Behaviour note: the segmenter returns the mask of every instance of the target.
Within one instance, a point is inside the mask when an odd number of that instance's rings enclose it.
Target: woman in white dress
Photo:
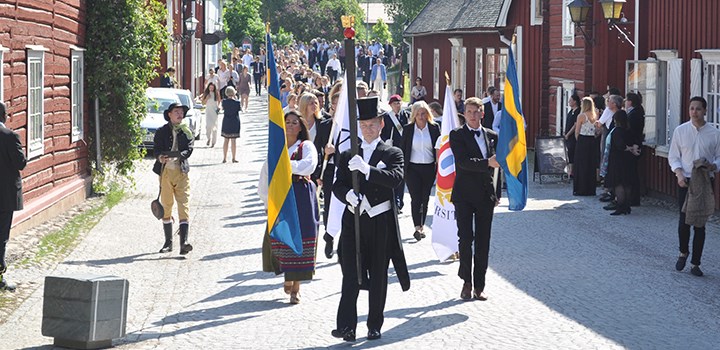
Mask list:
[[[202,96],[202,102],[205,107],[205,113],[206,119],[205,123],[206,127],[207,143],[211,148],[215,145],[217,137],[217,121],[220,108],[220,103],[222,100],[219,91],[213,82],[209,82]]]

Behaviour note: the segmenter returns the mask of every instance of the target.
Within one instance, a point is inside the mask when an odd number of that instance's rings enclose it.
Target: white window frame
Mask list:
[[[705,117],[706,121],[717,128],[720,128],[720,50],[697,50],[696,52],[700,53],[703,59],[702,90],[702,95],[706,100],[708,104]]]
[[[666,102],[667,92],[667,62],[650,59],[637,61],[630,60],[626,61],[625,86],[625,91],[640,91],[642,95],[643,103],[645,110],[645,127],[644,131],[645,137],[645,145],[655,147],[664,145],[667,125],[667,106]],[[645,85],[641,88],[637,85],[637,81],[633,85],[629,78],[631,76],[641,76],[635,71],[631,72],[631,65],[637,69],[639,65],[645,65]]]
[[[167,65],[165,68],[169,67],[173,67],[175,63],[174,59],[174,55],[175,48],[174,43],[172,39],[174,32],[173,14],[174,12],[173,8],[173,4],[176,0],[167,0],[167,10],[166,27],[168,34],[168,41],[166,46],[168,49],[166,52]]]
[[[0,101],[4,101],[4,68],[3,70],[4,64],[4,53],[10,51],[10,49],[1,45],[0,46]]]
[[[574,0],[563,0],[562,21],[562,46],[575,46],[575,25],[572,21],[569,10],[567,5]]]
[[[483,61],[484,63],[483,54],[483,48],[476,48],[475,51],[475,96],[482,97],[484,90],[483,86],[484,80],[484,76],[483,74],[484,70]]]
[[[559,87],[558,94],[559,101],[558,102],[558,115],[556,115],[556,135],[563,135],[564,133],[567,122],[567,115],[570,110],[568,103],[571,96],[575,91],[575,81],[561,81],[562,86]]]
[[[422,74],[422,48],[418,48],[417,51],[417,73],[416,77],[420,77],[422,80],[423,75]],[[414,80],[416,79],[411,79],[413,80],[412,84],[414,85]]]
[[[71,106],[71,142],[73,143],[84,139],[84,54],[85,49],[73,46],[71,48],[71,74],[70,78]]]
[[[536,25],[542,25],[543,23],[542,8],[542,1],[544,0],[531,0],[530,17],[530,24],[531,26]]]
[[[451,76],[452,78],[451,85],[452,90],[461,89],[465,94],[466,86],[466,60],[467,52],[466,47],[463,47],[463,38],[448,38],[452,45],[451,52]]]
[[[26,67],[27,73],[27,154],[27,158],[33,158],[44,154],[44,53],[49,50],[44,47],[35,45],[26,45],[27,59]],[[40,72],[34,71],[32,67],[38,67]]]
[[[440,75],[439,70],[440,58],[439,49],[435,48],[433,51],[433,85],[434,89],[433,90],[433,99],[439,99],[440,81]]]

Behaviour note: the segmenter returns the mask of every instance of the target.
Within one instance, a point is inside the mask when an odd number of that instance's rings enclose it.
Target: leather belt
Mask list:
[[[374,206],[371,206],[365,197],[362,201],[359,205],[361,215],[366,214],[371,218],[381,214],[388,211],[392,209],[391,203],[389,200],[381,203]],[[347,209],[350,213],[355,213],[354,208],[348,204]]]

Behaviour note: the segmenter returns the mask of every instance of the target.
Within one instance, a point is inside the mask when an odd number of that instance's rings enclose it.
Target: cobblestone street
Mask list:
[[[190,240],[196,249],[185,258],[178,256],[177,239],[173,254],[157,254],[163,242],[162,225],[150,215],[149,203],[157,194],[157,176],[151,172],[152,159],[147,158],[138,166],[137,186],[123,202],[112,209],[67,258],[44,275],[59,275],[82,272],[103,275],[116,275],[129,280],[130,289],[126,338],[113,342],[120,349],[301,349],[322,348],[469,349],[711,349],[720,344],[720,225],[709,224],[703,266],[706,275],[702,279],[674,269],[677,253],[676,210],[646,203],[626,216],[610,217],[595,198],[573,197],[569,184],[531,184],[529,206],[522,212],[508,212],[505,199],[495,213],[486,292],[489,301],[462,302],[459,297],[462,282],[457,276],[458,262],[437,263],[429,237],[417,243],[412,236],[413,227],[409,212],[409,195],[405,200],[408,208],[400,218],[412,287],[405,293],[391,274],[382,340],[366,341],[367,293],[360,293],[358,342],[346,343],[332,337],[342,278],[337,260],[327,260],[319,250],[315,280],[302,286],[300,305],[290,305],[282,289],[282,278],[261,271],[261,246],[266,219],[262,203],[256,194],[259,172],[264,160],[267,142],[266,97],[250,97],[250,111],[241,114],[242,129],[238,147],[238,164],[222,163],[222,143],[207,148],[204,132],[192,155]],[[43,278],[18,268],[9,274],[25,288],[37,288],[0,328],[0,349],[52,349],[52,339],[41,336]]]

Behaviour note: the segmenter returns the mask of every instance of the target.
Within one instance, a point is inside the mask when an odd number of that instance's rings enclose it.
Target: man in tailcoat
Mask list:
[[[341,232],[338,253],[343,275],[341,297],[337,315],[337,328],[331,332],[333,336],[354,342],[357,323],[357,300],[360,288],[369,290],[369,309],[367,321],[368,333],[367,340],[380,339],[384,317],[383,313],[387,294],[388,264],[392,261],[403,291],[409,290],[410,284],[409,275],[402,247],[393,190],[398,186],[403,176],[403,156],[400,148],[389,146],[380,140],[380,133],[384,124],[383,119],[377,112],[378,97],[358,99],[360,127],[363,139],[358,154],[353,157],[349,150],[340,154],[337,166],[337,179],[333,186],[333,192],[347,207],[343,214]],[[358,267],[356,261],[356,234],[359,234],[362,285],[358,284]],[[352,171],[358,171],[360,193],[355,193],[352,186]],[[360,210],[360,232],[355,232],[355,210]]]
[[[497,134],[490,129],[481,125],[481,118],[483,110],[481,99],[472,96],[465,101],[465,125],[452,131],[449,136],[450,145],[455,159],[456,175],[451,197],[454,206],[458,230],[460,263],[458,275],[465,282],[460,295],[463,300],[477,299],[483,301],[488,299],[484,291],[489,251],[492,220],[495,206],[499,204],[501,193],[500,177],[494,175],[499,166],[495,154],[498,138]]]
[[[9,237],[14,211],[23,209],[22,186],[20,171],[25,168],[27,162],[18,134],[14,132],[5,125],[8,119],[6,105],[0,101],[0,290],[5,290],[14,291],[16,286],[5,279],[4,274],[7,269],[5,258],[6,247]]]
[[[382,114],[384,121],[384,126],[381,132],[381,139],[390,146],[398,146],[402,137],[403,127],[409,123],[410,113],[408,109],[402,109],[402,98],[396,94],[389,97],[390,110]],[[400,211],[404,206],[404,193],[405,183],[403,180],[395,190],[397,207]]]

